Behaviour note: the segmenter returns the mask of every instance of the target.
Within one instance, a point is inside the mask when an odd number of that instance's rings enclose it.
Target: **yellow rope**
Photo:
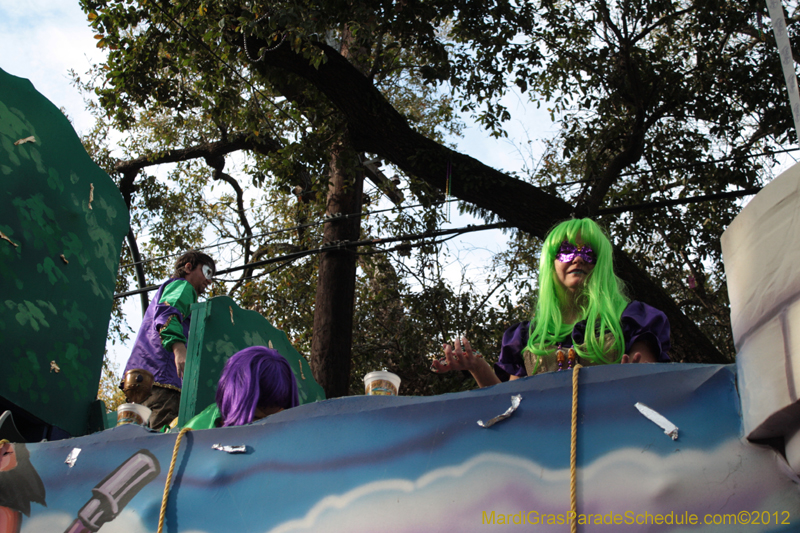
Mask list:
[[[572,381],[572,402],[571,425],[571,440],[570,463],[570,509],[572,518],[571,525],[571,533],[577,533],[577,429],[578,386],[578,374],[581,364],[576,364],[573,370]]]
[[[0,446],[2,446],[6,444],[10,443],[10,441],[6,439],[0,439]]]
[[[166,481],[164,492],[163,494],[158,526],[157,533],[162,533],[167,506],[171,481],[177,458],[177,456],[181,441],[184,435],[193,429],[189,428],[183,428],[178,435],[174,446],[173,453]]]

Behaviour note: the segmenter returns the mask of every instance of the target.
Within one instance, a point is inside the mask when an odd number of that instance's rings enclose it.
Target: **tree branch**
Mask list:
[[[739,33],[751,37],[756,41],[765,43],[773,47],[777,46],[773,33],[770,31],[763,31],[759,32],[759,30],[750,26],[743,25],[737,29]],[[791,51],[794,62],[800,64],[800,52],[793,49]]]
[[[181,149],[168,150],[158,153],[144,156],[128,161],[118,161],[115,165],[115,170],[123,174],[151,166],[167,163],[175,163],[200,158],[217,158],[224,155],[241,150],[250,150],[267,155],[280,149],[281,145],[278,141],[260,136],[256,139],[254,135],[240,133],[230,137],[229,141],[221,141],[202,143]]]
[[[244,206],[243,191],[237,180],[222,170],[222,166],[214,167],[214,179],[227,182],[233,188],[236,194],[237,213],[244,230],[244,233],[247,238],[243,241],[245,254],[244,261],[249,263],[251,252],[251,248],[252,228],[247,218]],[[208,158],[206,161],[210,164]]]
[[[285,44],[264,55],[262,62],[251,64],[251,68],[265,75],[271,74],[270,69],[278,68],[300,76],[319,90],[341,111],[347,122],[352,144],[357,150],[377,154],[407,172],[440,189],[445,189],[448,163],[452,164],[452,194],[478,207],[483,216],[493,213],[532,235],[543,238],[554,224],[570,216],[573,209],[566,202],[531,185],[503,174],[470,157],[443,146],[413,130],[407,122],[389,103],[372,83],[335,50],[321,43],[314,43],[324,55],[325,61],[315,67]],[[693,322],[683,315],[672,299],[622,252],[618,250],[614,255],[619,276],[631,285],[634,295],[663,310],[671,321],[675,343],[675,352],[684,360],[721,363],[728,362]],[[242,34],[226,31],[226,38],[233,46],[242,47]],[[267,43],[258,41],[254,46],[267,48]]]

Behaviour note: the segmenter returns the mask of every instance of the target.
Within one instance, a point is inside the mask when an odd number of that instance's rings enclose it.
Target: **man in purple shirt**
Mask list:
[[[191,306],[211,283],[215,270],[214,260],[206,254],[192,250],[181,255],[176,261],[172,277],[160,286],[146,312],[125,370],[144,369],[152,373],[155,381],[151,395],[142,403],[152,410],[149,424],[152,429],[160,429],[178,416],[183,375],[186,358],[186,348],[190,324]]]

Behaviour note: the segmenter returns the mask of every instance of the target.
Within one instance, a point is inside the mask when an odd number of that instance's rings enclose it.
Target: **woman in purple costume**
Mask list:
[[[499,359],[494,369],[472,349],[467,338],[456,339],[454,345],[444,344],[445,358],[433,362],[432,371],[469,370],[480,387],[539,373],[571,368],[576,362],[584,366],[603,364],[669,361],[670,333],[669,323],[664,313],[644,303],[630,300],[624,295],[624,283],[614,274],[611,243],[602,230],[594,221],[586,218],[563,221],[550,232],[543,243],[538,277],[540,287],[533,320],[510,327],[504,334]]]

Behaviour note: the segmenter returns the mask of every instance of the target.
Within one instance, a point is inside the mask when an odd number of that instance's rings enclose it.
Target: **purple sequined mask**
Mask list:
[[[580,257],[585,262],[589,264],[594,264],[596,261],[596,257],[593,250],[589,245],[585,244],[581,246],[577,246],[565,240],[561,245],[558,252],[557,251],[556,259],[561,262],[566,263],[572,262],[576,257]]]

